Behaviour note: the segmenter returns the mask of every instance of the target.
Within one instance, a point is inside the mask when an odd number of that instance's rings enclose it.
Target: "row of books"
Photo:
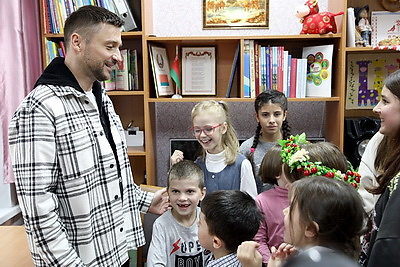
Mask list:
[[[331,69],[333,49],[333,45],[304,47],[303,50],[302,58],[295,58],[282,46],[264,46],[259,44],[257,40],[244,40],[244,97],[254,98],[260,93],[267,90],[277,90],[282,92],[288,97],[293,98],[316,97],[331,97]]]
[[[51,40],[46,40],[45,54],[46,56],[45,63],[46,67],[55,57],[64,57],[65,55],[65,50],[64,43],[63,41],[55,42]]]
[[[123,61],[117,64],[117,67],[112,70],[110,79],[102,82],[103,87],[108,91],[117,90],[139,90],[138,57],[138,53],[136,49],[121,49],[121,54]]]
[[[71,13],[75,11],[80,7],[87,5],[93,5],[103,7],[119,15],[125,22],[123,30],[125,31],[129,31],[137,28],[136,22],[126,1],[127,0],[42,0],[44,21],[44,29],[45,33],[50,34],[63,34],[64,32],[63,27],[66,19]]]

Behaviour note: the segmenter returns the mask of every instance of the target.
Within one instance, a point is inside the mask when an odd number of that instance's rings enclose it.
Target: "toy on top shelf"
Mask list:
[[[337,30],[336,23],[334,17],[340,15],[344,13],[343,11],[337,13],[325,12],[319,13],[318,0],[308,0],[305,4],[297,8],[296,13],[296,17],[300,18],[303,25],[302,29],[300,34],[325,34],[331,32],[336,34]]]
[[[367,5],[363,7],[356,7],[354,11],[355,11],[356,25],[357,31],[359,31],[363,40],[364,41],[363,46],[370,46],[370,40],[372,29],[372,28],[369,22],[368,16],[369,10],[369,6]]]

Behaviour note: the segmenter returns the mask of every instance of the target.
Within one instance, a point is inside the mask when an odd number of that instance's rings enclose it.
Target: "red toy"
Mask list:
[[[296,17],[300,18],[303,25],[302,29],[300,34],[325,34],[330,32],[335,33],[337,32],[337,29],[334,17],[345,13],[342,11],[338,13],[325,12],[319,13],[318,0],[308,0],[305,4],[297,9]]]

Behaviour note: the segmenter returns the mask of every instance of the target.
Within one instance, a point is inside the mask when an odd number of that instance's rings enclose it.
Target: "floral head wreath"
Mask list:
[[[290,167],[290,171],[296,170],[296,171],[301,172],[306,176],[323,176],[340,180],[344,181],[351,184],[354,188],[358,189],[361,177],[358,173],[351,169],[344,174],[339,170],[325,166],[320,162],[310,162],[309,160],[308,151],[301,147],[301,146],[310,142],[306,140],[306,134],[302,132],[302,134],[294,136],[290,136],[290,138],[285,140],[278,140],[279,145],[282,147],[281,154],[280,154],[284,163],[285,163]]]

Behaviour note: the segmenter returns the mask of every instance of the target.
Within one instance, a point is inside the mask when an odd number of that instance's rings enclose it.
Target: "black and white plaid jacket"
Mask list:
[[[140,212],[147,212],[154,194],[141,191],[134,183],[129,162],[124,134],[120,119],[115,112],[111,101],[96,81],[93,86],[93,92],[97,97],[99,109],[94,106],[80,87],[74,76],[65,65],[63,59],[57,57],[46,69],[36,84],[34,89],[24,100],[15,113],[9,127],[9,140],[18,197],[23,216],[33,260],[36,266],[119,266],[128,260],[127,250],[144,245],[145,241],[141,223]],[[109,127],[105,130],[101,122],[105,117],[109,122]],[[123,193],[120,188],[119,175],[122,179]],[[112,136],[112,142],[108,142],[107,133]]]

